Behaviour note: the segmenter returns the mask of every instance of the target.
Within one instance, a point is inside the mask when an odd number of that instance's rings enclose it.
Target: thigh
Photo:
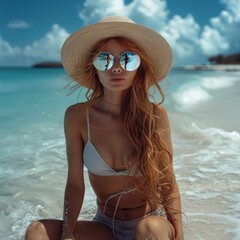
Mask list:
[[[42,220],[36,221],[29,225],[26,231],[25,238],[25,240],[37,240],[44,239],[59,240],[61,239],[62,227],[63,222],[60,220],[51,220],[46,219]]]
[[[89,221],[79,221],[76,226],[74,234],[76,240],[80,240],[84,239],[89,240],[112,240],[114,239],[112,231],[110,228],[99,222]]]
[[[33,222],[28,228],[26,234],[26,240],[46,239],[53,240],[59,240],[61,239],[63,222],[60,220],[53,220],[43,219],[45,220],[40,220],[36,222]],[[113,240],[113,235],[111,229],[110,229],[102,223],[89,221],[78,221],[75,229],[74,234],[76,240],[84,239],[89,240]]]
[[[163,217],[159,216],[149,216],[144,218],[139,222],[139,223],[136,230],[136,238],[137,240],[154,239],[158,239],[162,240],[163,239],[165,240],[174,239],[174,229],[172,225],[168,220]]]

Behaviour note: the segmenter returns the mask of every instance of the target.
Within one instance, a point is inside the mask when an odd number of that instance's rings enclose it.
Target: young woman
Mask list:
[[[132,240],[158,239],[166,240],[183,240],[180,196],[173,169],[173,155],[169,123],[166,111],[161,104],[164,100],[162,91],[158,84],[170,71],[172,64],[172,52],[170,46],[162,36],[146,27],[137,24],[125,17],[113,16],[108,17],[97,23],[81,29],[71,35],[66,41],[62,49],[62,62],[65,69],[72,78],[80,85],[88,89],[87,95],[88,101],[84,103],[79,103],[68,108],[65,115],[65,130],[68,166],[68,174],[65,192],[63,221],[57,220],[42,220],[32,223],[28,228],[26,234],[26,240],[50,239],[101,240],[115,239],[122,240]],[[93,221],[77,221],[84,198],[84,164],[88,170],[90,183],[96,195],[98,209]],[[162,97],[159,104],[150,101],[149,89],[154,86],[159,90]]]

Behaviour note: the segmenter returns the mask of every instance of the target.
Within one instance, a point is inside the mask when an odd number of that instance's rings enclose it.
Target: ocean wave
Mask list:
[[[13,204],[11,199],[9,199],[8,202],[11,202],[11,205],[2,209],[1,211],[3,215],[1,220],[6,224],[7,222],[8,227],[11,226],[10,228],[1,228],[5,230],[0,233],[1,240],[6,240],[13,239],[17,240],[22,239],[25,233],[26,228],[31,222],[40,218],[42,214],[40,214],[44,211],[44,207],[42,205],[24,201],[17,201]]]
[[[239,177],[240,173],[240,134],[237,132],[229,132],[222,129],[215,128],[201,127],[196,123],[192,123],[180,130],[174,135],[175,149],[177,153],[174,160],[175,164],[175,171],[182,194],[183,212],[187,215],[189,223],[186,230],[188,236],[192,236],[194,239],[239,239],[239,228],[240,224],[238,220],[240,215],[239,205],[240,201],[239,187],[240,181]],[[214,232],[214,238],[210,234]],[[220,226],[218,231],[214,231]],[[195,229],[194,233],[191,229]]]
[[[234,87],[235,84],[240,81],[240,74],[233,74],[229,75],[225,74],[224,75],[204,76],[206,75],[200,76],[195,76],[191,79],[189,79],[183,83],[179,85],[176,89],[173,89],[171,96],[174,105],[177,110],[184,111],[188,111],[193,109],[197,104],[204,103],[210,101],[214,98],[213,94],[219,90]],[[221,99],[218,100],[221,101]]]
[[[187,110],[191,109],[197,104],[203,101],[205,101],[210,99],[213,97],[205,89],[198,84],[196,83],[188,83],[190,84],[185,84],[180,87],[179,88],[176,92],[172,93],[172,97],[176,108],[182,110]]]
[[[200,84],[202,84],[200,85],[206,89],[213,90],[214,90],[226,88],[231,87],[238,81],[240,80],[240,77],[233,77],[220,76],[216,77],[203,77]]]

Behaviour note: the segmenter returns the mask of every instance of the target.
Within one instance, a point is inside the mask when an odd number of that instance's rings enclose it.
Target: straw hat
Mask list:
[[[168,74],[171,68],[173,61],[172,49],[166,40],[158,33],[144,26],[137,24],[130,19],[124,16],[108,16],[99,22],[82,28],[73,33],[67,38],[62,47],[61,56],[63,66],[66,72],[71,76],[76,75],[76,69],[82,69],[86,62],[89,51],[101,40],[114,37],[123,37],[132,41],[143,48],[148,55],[148,57],[153,66],[155,80],[160,81]],[[88,86],[85,83],[81,83],[80,79],[75,79],[80,85],[91,88],[92,84],[90,82]]]

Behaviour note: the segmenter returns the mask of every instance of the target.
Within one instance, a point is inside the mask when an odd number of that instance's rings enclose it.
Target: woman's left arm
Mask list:
[[[163,199],[165,207],[166,214],[169,221],[173,226],[174,227],[176,240],[183,240],[182,216],[181,201],[180,193],[179,190],[178,185],[173,171],[171,168],[173,167],[170,167],[168,173],[163,182],[165,183],[167,188],[163,187]]]
[[[174,226],[176,240],[183,240],[182,216],[181,199],[179,190],[177,182],[175,176],[173,166],[173,151],[170,126],[168,116],[166,110],[160,105],[158,108],[157,115],[159,119],[157,126],[159,129],[161,139],[164,141],[164,144],[167,151],[161,154],[161,161],[163,160],[168,167],[165,177],[161,181],[161,188],[162,196],[165,207],[166,214],[169,221]]]

